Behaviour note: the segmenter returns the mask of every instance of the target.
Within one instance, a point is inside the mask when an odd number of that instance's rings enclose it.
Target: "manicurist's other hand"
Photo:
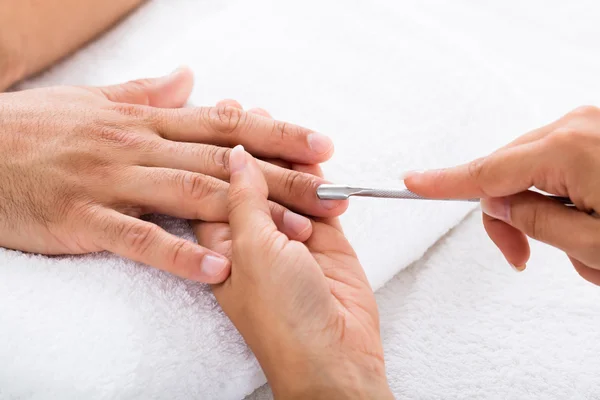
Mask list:
[[[182,108],[192,90],[193,76],[189,69],[180,69],[167,77],[140,80],[107,87],[54,87],[0,94],[0,246],[25,251],[49,254],[76,254],[106,250],[186,278],[211,283],[222,282],[230,273],[230,261],[218,253],[172,235],[138,217],[150,213],[161,213],[188,219],[226,223],[230,147],[241,143],[256,156],[293,163],[314,164],[327,160],[333,152],[333,145],[328,138],[313,131],[229,106]],[[268,207],[278,229],[292,239],[307,240],[312,228],[309,220],[301,214],[323,217],[340,215],[348,205],[344,202],[321,201],[314,195],[321,178],[261,161],[260,166],[266,177],[271,195]]]
[[[527,237],[533,238],[563,250],[569,257],[578,273],[588,281],[600,285],[600,219],[592,215],[593,211],[600,211],[600,109],[588,106],[574,110],[553,123],[528,133],[488,156],[454,168],[410,174],[405,181],[408,188],[421,195],[439,198],[463,198],[480,197],[485,227],[490,237],[502,251],[509,263],[519,270],[524,269],[530,255],[530,250]],[[570,197],[577,208],[569,208],[536,192],[528,191],[532,187],[557,195]]]
[[[314,399],[357,398],[392,399],[386,380],[382,347],[380,338],[378,312],[373,293],[354,251],[346,239],[337,219],[319,219],[313,222],[312,236],[304,243],[292,240],[278,230],[269,210],[267,199],[269,189],[257,162],[239,145],[231,153],[229,162],[231,174],[228,201],[233,266],[230,277],[223,283],[213,287],[215,295],[225,311],[256,355],[270,383],[276,398],[309,398]],[[312,166],[306,169],[320,175],[318,167]],[[199,231],[199,239],[202,244],[204,235]]]

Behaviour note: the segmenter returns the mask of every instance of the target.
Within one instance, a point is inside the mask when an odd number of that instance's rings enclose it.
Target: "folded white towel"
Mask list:
[[[23,87],[56,84],[107,84],[138,77],[165,73],[181,63],[190,65],[197,73],[197,86],[191,99],[194,104],[210,105],[223,98],[236,98],[246,106],[263,106],[277,118],[297,122],[332,136],[336,144],[336,156],[325,168],[329,180],[340,183],[397,184],[402,171],[458,163],[494,149],[531,126],[529,104],[511,83],[471,54],[447,32],[428,19],[428,5],[416,0],[403,2],[403,9],[396,9],[394,0],[370,2],[350,1],[341,6],[325,1],[281,2],[264,0],[248,2],[172,1],[153,1],[111,32],[39,78],[26,83]],[[37,398],[167,398],[240,399],[265,381],[252,354],[217,305],[208,288],[107,254],[52,258],[2,250],[0,260],[0,397]],[[342,222],[363,263],[375,290],[402,268],[419,258],[432,243],[464,217],[473,205],[458,203],[355,199]],[[193,239],[186,222],[157,216],[154,221],[176,234]]]

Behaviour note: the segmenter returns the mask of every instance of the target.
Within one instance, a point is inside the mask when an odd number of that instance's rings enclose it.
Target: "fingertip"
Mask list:
[[[312,232],[312,224],[310,220],[305,217],[290,211],[286,210],[283,215],[283,224],[285,232],[281,232],[286,234],[290,240],[294,240],[304,242],[311,236]]]
[[[307,140],[309,148],[311,151],[314,158],[314,163],[322,162],[330,159],[334,152],[334,145],[332,140],[327,136],[321,133],[313,132],[308,135]]]
[[[492,241],[500,251],[510,266],[514,269],[518,271],[524,270],[530,257],[530,247],[527,237],[521,232],[515,228],[499,220],[493,218],[483,213],[484,228]]]
[[[190,279],[203,283],[214,284],[221,283],[227,279],[231,271],[231,262],[227,259],[219,255],[208,253],[203,256],[198,267],[193,272]]]
[[[181,66],[165,77],[158,79],[156,89],[151,92],[150,97],[150,105],[155,107],[174,108],[182,107],[187,101],[193,89],[194,83],[194,75],[192,70],[186,66]]]
[[[417,170],[409,171],[401,174],[401,178],[408,189],[418,194],[422,195],[427,192],[430,192],[432,176],[436,173],[435,171]]]
[[[241,172],[245,169],[247,162],[247,156],[244,147],[241,145],[236,145],[230,153],[229,165],[230,167],[230,172],[232,176]]]

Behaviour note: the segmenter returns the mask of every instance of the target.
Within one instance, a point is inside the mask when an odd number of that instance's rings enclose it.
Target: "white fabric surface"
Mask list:
[[[394,182],[402,170],[451,164],[478,156],[502,144],[542,119],[523,89],[507,76],[514,65],[493,63],[481,49],[506,38],[482,18],[494,8],[492,3],[471,9],[467,1],[451,6],[433,1],[348,1],[342,6],[332,1],[277,2],[273,1],[156,1],[145,7],[106,36],[24,87],[55,84],[102,84],[166,72],[183,62],[197,71],[198,85],[192,96],[193,104],[211,104],[224,97],[236,98],[247,106],[259,105],[268,109],[278,118],[298,122],[332,136],[337,144],[336,158],[325,167],[329,178],[335,181]],[[0,327],[0,360],[0,397],[31,398],[200,398],[239,399],[265,381],[255,361],[206,288],[105,254],[82,257],[47,258],[3,250],[0,254]],[[375,289],[420,255],[472,208],[468,205],[369,200],[355,201],[342,221]],[[178,234],[191,238],[188,227],[181,221],[157,217],[157,222]],[[543,72],[530,70],[532,86]],[[523,49],[519,56],[533,56],[538,49]],[[508,30],[509,39],[518,39],[518,30]]]

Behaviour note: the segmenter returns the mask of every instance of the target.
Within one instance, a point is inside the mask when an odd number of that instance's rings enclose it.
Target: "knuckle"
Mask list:
[[[467,168],[467,173],[470,180],[487,196],[487,190],[485,186],[485,181],[484,177],[486,172],[487,164],[486,158],[478,158],[468,163]]]
[[[141,105],[137,104],[121,103],[115,103],[110,106],[112,111],[116,112],[124,116],[139,119],[144,119],[148,117],[148,107]]]
[[[211,158],[215,165],[219,166],[224,172],[229,172],[229,159],[231,150],[229,148],[219,147],[211,147]]]
[[[244,126],[247,121],[247,114],[235,107],[227,106],[220,106],[218,107],[214,107],[208,108],[206,113],[209,125],[216,132],[227,135],[232,135],[240,133],[241,127]]]
[[[200,200],[206,197],[214,188],[210,181],[203,175],[199,174],[186,172],[181,175],[182,192],[185,197],[191,200]]]
[[[141,148],[148,145],[148,140],[138,133],[133,130],[123,126],[113,126],[106,124],[99,124],[94,130],[96,137],[102,141],[118,145],[119,147],[134,148]]]
[[[175,266],[179,265],[181,261],[185,261],[186,259],[185,254],[189,254],[189,250],[192,245],[188,241],[179,239],[171,247],[171,252],[170,257],[171,265]]]
[[[138,254],[146,254],[152,245],[155,237],[159,230],[158,226],[147,223],[135,223],[128,225],[123,225],[118,228],[120,231],[118,234],[121,238],[125,246],[131,249]]]
[[[527,235],[537,240],[543,240],[545,232],[545,226],[547,226],[545,213],[541,212],[541,208],[538,206],[533,206],[524,214],[523,221],[523,227]]]
[[[280,121],[275,121],[272,128],[271,135],[276,136],[282,141],[285,141],[286,137],[288,137],[290,133],[290,126],[288,123]]]
[[[253,188],[249,187],[234,187],[230,186],[228,199],[229,203],[229,210],[234,211],[244,206],[244,204],[254,198],[256,195]]]
[[[313,181],[310,176],[301,173],[296,171],[289,170],[285,170],[282,175],[280,184],[284,189],[285,193],[301,198],[305,196],[309,192],[313,186]]]
[[[549,146],[557,149],[562,152],[568,149],[570,154],[576,152],[586,144],[588,135],[580,130],[567,127],[565,128],[559,128],[546,137],[546,141]]]

